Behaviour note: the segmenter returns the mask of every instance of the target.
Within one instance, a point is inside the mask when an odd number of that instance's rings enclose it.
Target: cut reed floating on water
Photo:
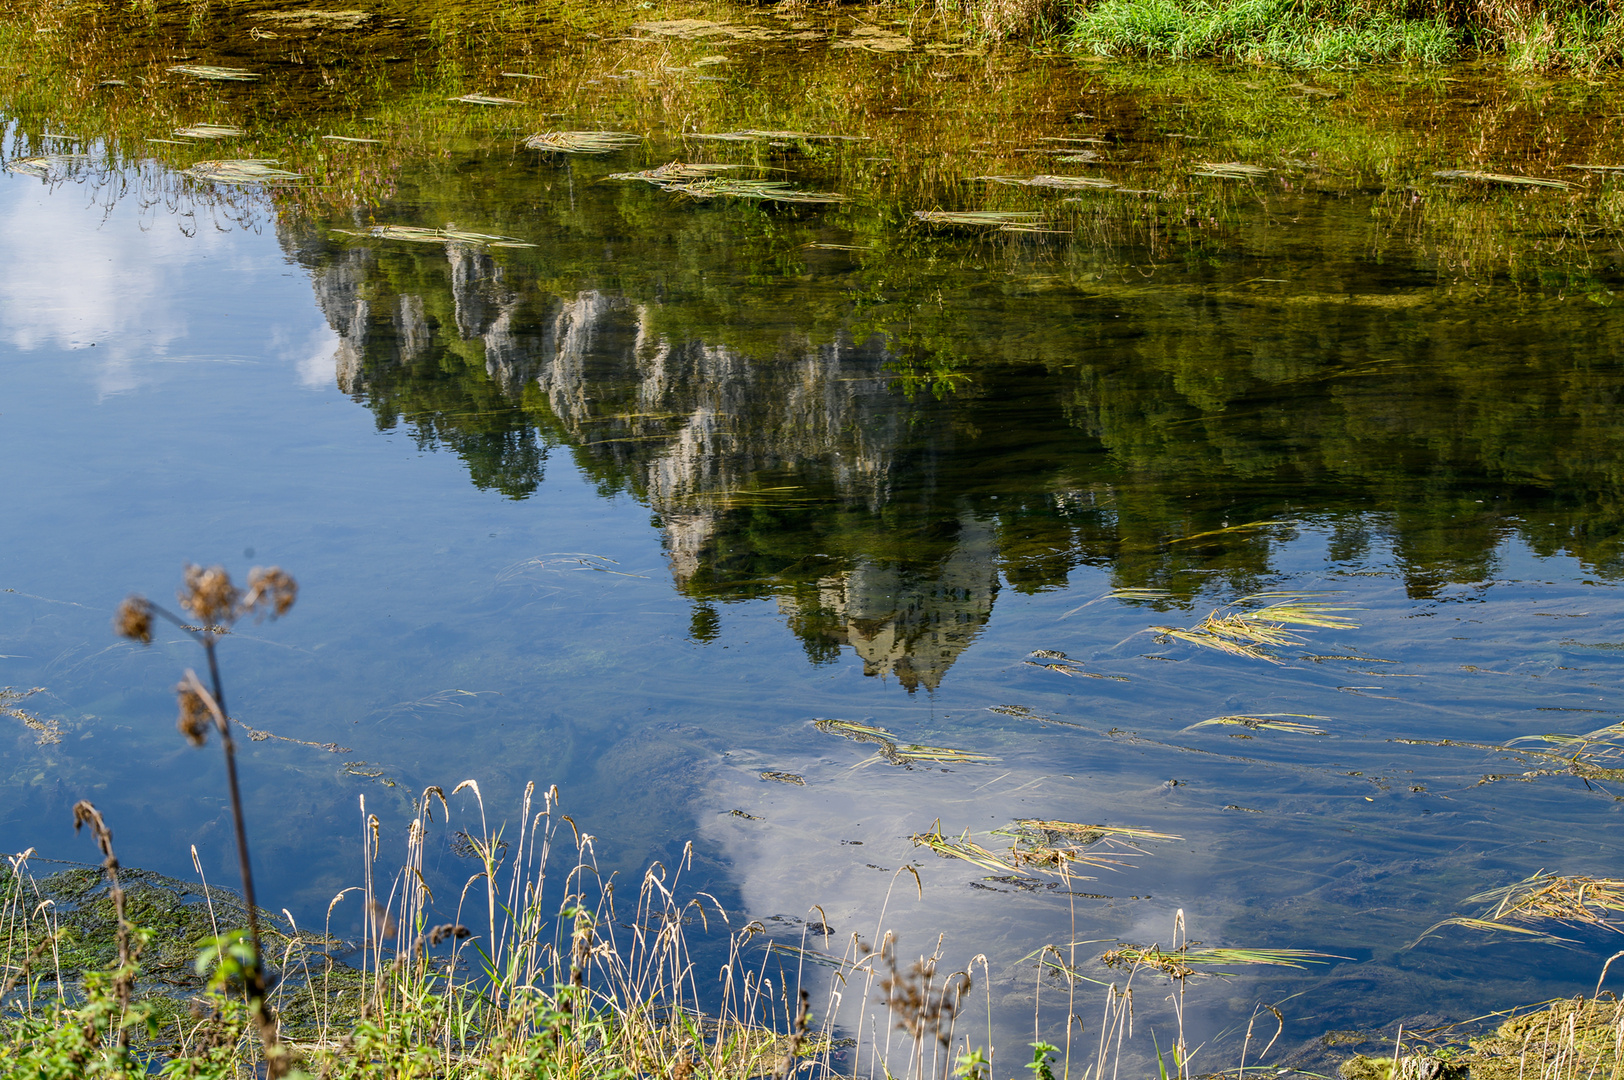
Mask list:
[[[531,149],[563,153],[584,154],[605,154],[631,147],[642,142],[644,137],[630,133],[607,131],[551,131],[530,136],[524,140],[524,145]]]
[[[939,210],[915,210],[912,215],[916,220],[933,225],[948,225],[1011,230],[1037,227],[1044,223],[1045,215],[1040,212],[1002,211],[948,211]]]
[[[476,93],[470,93],[446,99],[451,102],[484,106],[495,106],[515,104],[519,104],[519,100]]]
[[[1526,186],[1567,190],[1576,186],[1570,182],[1552,179],[1493,173],[1473,170],[1443,170],[1432,173],[1433,178],[1451,180],[1461,180],[1509,186]]]
[[[1107,178],[1078,176],[1040,175],[1025,177],[988,175],[969,178],[976,180],[1008,185],[1049,188],[1061,190],[1114,189],[1119,185]]]
[[[670,182],[659,185],[662,190],[701,200],[724,197],[792,204],[818,205],[845,202],[847,196],[832,192],[807,191],[795,188],[783,181],[716,178],[681,182]]]
[[[1176,978],[1187,978],[1194,975],[1222,975],[1226,973],[1198,971],[1200,967],[1229,966],[1276,966],[1302,969],[1307,964],[1322,964],[1332,959],[1349,959],[1338,955],[1299,949],[1214,948],[1185,947],[1165,952],[1155,945],[1146,947],[1124,943],[1102,955],[1101,960],[1107,967],[1120,968],[1150,967]]]
[[[62,170],[75,163],[90,160],[90,156],[83,154],[48,154],[15,159],[5,164],[5,171],[33,176],[43,179],[50,179],[61,174]]]
[[[167,68],[170,72],[188,75],[201,80],[214,81],[255,81],[260,77],[252,70],[209,65],[178,65]]]
[[[1215,609],[1197,625],[1189,628],[1154,626],[1146,630],[1164,639],[1172,638],[1233,655],[1259,659],[1278,664],[1282,662],[1264,647],[1301,645],[1304,640],[1287,626],[1335,629],[1353,629],[1359,624],[1339,613],[1354,608],[1317,602],[1308,596],[1272,592],[1247,595],[1234,601],[1229,610]],[[1247,609],[1240,606],[1278,597],[1286,598],[1256,609]]]
[[[926,847],[940,857],[961,859],[983,869],[1022,878],[1026,876],[1023,871],[972,840],[968,831],[957,838],[950,839],[943,836],[939,820],[933,832],[912,834],[909,838],[914,845]]]
[[[1086,825],[1075,823],[1038,819],[1021,819],[1005,829],[995,830],[993,835],[1013,838],[1010,860],[1024,867],[1035,867],[1070,877],[1070,867],[1074,864],[1113,870],[1132,864],[1122,860],[1136,858],[1146,854],[1134,844],[1140,840],[1178,840],[1178,836],[1141,829]],[[1108,845],[1105,851],[1088,850],[1100,844]]]
[[[233,125],[219,124],[198,124],[176,130],[172,133],[178,137],[193,139],[213,139],[236,138],[244,135],[246,131]]]
[[[537,245],[512,237],[452,229],[439,229],[394,225],[378,225],[364,231],[333,230],[344,235],[419,243],[460,243],[494,247],[531,248]]]
[[[197,162],[182,173],[197,180],[219,183],[242,184],[286,182],[303,179],[301,174],[273,167],[277,164],[276,159],[216,159]]]
[[[1241,162],[1225,162],[1221,163],[1203,162],[1197,169],[1192,171],[1190,175],[1205,178],[1240,179],[1254,179],[1269,175],[1270,169]]]
[[[605,180],[639,180],[662,186],[675,182],[693,181],[713,178],[718,174],[737,169],[754,168],[750,165],[737,163],[695,163],[671,162],[653,169],[631,172],[609,174]]]
[[[1310,714],[1265,713],[1252,715],[1227,715],[1210,718],[1191,725],[1183,730],[1190,731],[1201,727],[1227,725],[1240,726],[1253,730],[1271,730],[1297,734],[1326,735],[1328,731],[1285,717],[1294,717],[1302,719],[1327,720],[1331,718]]]

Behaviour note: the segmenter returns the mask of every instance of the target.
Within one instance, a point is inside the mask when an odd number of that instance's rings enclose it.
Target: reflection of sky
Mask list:
[[[271,310],[261,297],[273,277],[289,269],[249,253],[272,240],[253,237],[206,210],[175,215],[161,202],[142,211],[140,197],[128,194],[104,214],[90,185],[69,183],[52,186],[32,176],[0,175],[0,296],[0,341],[18,350],[86,351],[86,374],[100,395],[124,393],[146,382],[167,379],[165,365],[276,360],[293,364],[301,384],[318,387],[331,385],[331,336],[315,311],[282,306],[263,334],[237,335],[225,346],[223,328]],[[290,284],[303,276],[291,271],[284,275]]]

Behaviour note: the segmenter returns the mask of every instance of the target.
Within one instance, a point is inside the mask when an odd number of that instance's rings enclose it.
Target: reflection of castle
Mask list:
[[[318,302],[340,341],[334,360],[339,389],[405,419],[469,455],[447,423],[443,394],[429,389],[444,379],[447,356],[483,361],[483,375],[507,403],[543,396],[547,409],[528,408],[525,417],[571,447],[588,472],[644,499],[660,519],[672,575],[679,590],[703,599],[772,595],[815,657],[850,644],[871,675],[894,675],[907,689],[934,688],[990,616],[997,587],[996,548],[991,529],[966,510],[932,510],[934,532],[952,537],[919,559],[893,535],[886,558],[855,550],[817,559],[821,573],[782,575],[772,514],[789,512],[778,531],[788,534],[833,513],[862,518],[871,534],[888,530],[879,514],[936,451],[939,425],[917,423],[920,409],[892,391],[882,343],[780,341],[762,358],[697,341],[674,342],[656,329],[660,310],[590,290],[563,301],[527,288],[486,253],[453,245],[431,267],[423,249],[407,253],[418,280],[390,294],[403,275],[381,272],[379,251],[367,248],[327,251],[312,269]]]

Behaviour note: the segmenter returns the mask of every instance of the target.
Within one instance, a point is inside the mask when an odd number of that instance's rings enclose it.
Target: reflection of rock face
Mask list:
[[[851,645],[871,675],[895,675],[907,689],[934,688],[990,615],[997,584],[993,532],[966,511],[948,510],[940,526],[955,538],[921,563],[860,555],[817,580],[816,599],[762,584],[751,557],[739,569],[724,565],[760,526],[759,515],[788,511],[817,515],[835,507],[872,516],[886,505],[916,409],[892,392],[882,344],[782,342],[770,357],[746,357],[734,349],[666,338],[658,329],[659,309],[593,290],[562,300],[524,290],[489,254],[450,245],[427,277],[422,251],[411,253],[419,284],[376,265],[389,255],[362,248],[324,256],[313,268],[318,302],[341,340],[335,358],[338,387],[468,455],[438,398],[425,413],[407,403],[452,352],[469,361],[477,351],[484,373],[508,403],[541,393],[562,435],[592,472],[600,469],[649,504],[661,522],[671,571],[679,590],[705,596],[778,595],[781,608],[813,652]],[[400,291],[380,296],[384,281]]]
[[[965,514],[955,549],[945,562],[936,566],[932,580],[916,580],[899,566],[862,562],[852,569],[818,581],[817,609],[826,618],[832,615],[837,639],[851,646],[863,660],[866,675],[894,675],[910,692],[922,685],[934,691],[957,656],[972,642],[990,616],[998,585],[995,538],[989,525]],[[793,620],[809,614],[796,597],[779,596],[779,609]]]

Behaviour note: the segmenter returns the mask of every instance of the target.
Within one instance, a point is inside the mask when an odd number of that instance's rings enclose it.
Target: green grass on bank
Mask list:
[[[1308,5],[1295,0],[1102,0],[1079,16],[1072,38],[1077,46],[1100,55],[1131,55],[1178,60],[1216,56],[1249,63],[1268,63],[1294,67],[1315,67],[1385,61],[1441,62],[1457,56],[1466,36],[1441,18],[1407,19],[1395,13],[1343,4]]]
[[[1435,64],[1474,55],[1500,55],[1515,69],[1591,72],[1619,65],[1624,23],[1608,9],[1577,0],[1515,4],[1500,0],[1469,0],[1464,4],[1408,3],[1382,0],[1100,0],[1076,11],[1069,40],[1076,49],[1104,56],[1122,55],[1171,60],[1207,58],[1304,68],[1401,61]]]

